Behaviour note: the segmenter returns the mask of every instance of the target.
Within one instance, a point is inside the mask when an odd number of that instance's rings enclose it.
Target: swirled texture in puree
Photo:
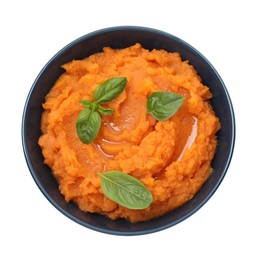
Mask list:
[[[157,217],[182,205],[193,197],[207,179],[212,170],[210,165],[216,149],[217,142],[215,134],[220,127],[220,123],[207,100],[212,97],[208,87],[204,86],[193,67],[186,61],[182,61],[179,53],[169,53],[163,50],[156,50],[150,51],[143,49],[139,43],[128,48],[116,50],[107,47],[101,52],[82,60],[74,60],[64,65],[65,72],[57,81],[47,96],[42,117],[42,135],[39,140],[46,163],[52,170],[59,184],[60,191],[68,202],[73,200],[82,211],[104,214],[112,219],[125,218],[133,222],[144,221]],[[83,106],[78,101],[83,100],[93,100],[93,92],[96,87],[110,77],[127,77],[128,82],[125,91],[116,99],[106,106],[116,111],[113,115],[102,116],[102,125],[97,139],[89,145],[83,144],[78,138],[75,125],[76,119]],[[99,172],[105,172],[110,170],[118,170],[136,177],[150,190],[153,196],[153,201],[150,207],[142,210],[132,210],[125,208],[110,200],[102,193]],[[172,91],[185,96],[185,101],[177,113],[169,119],[164,121],[156,121],[152,116],[147,114],[146,102],[149,95],[156,91]]]

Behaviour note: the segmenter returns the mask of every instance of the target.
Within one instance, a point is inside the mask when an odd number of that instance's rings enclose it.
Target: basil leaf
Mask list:
[[[119,77],[117,78],[111,78],[107,80],[96,88],[94,92],[94,100],[98,103],[103,104],[107,104],[107,103],[112,101],[116,98],[122,93],[125,88],[127,83],[127,79],[124,77]]]
[[[121,205],[127,208],[132,209],[143,209],[149,207],[152,202],[153,198],[151,193],[140,181],[133,177],[129,175],[122,172],[113,170],[102,174],[99,173],[101,180],[101,187],[103,192],[107,197]]]
[[[155,119],[160,120],[165,120],[169,118],[175,114],[181,106],[184,100],[184,97],[179,94],[178,94],[171,92],[154,92],[148,97],[147,104],[147,113],[152,115]]]
[[[88,144],[95,140],[98,134],[101,124],[101,118],[98,112],[92,110],[88,108],[84,108],[79,114],[76,123],[76,130],[79,138],[83,143]]]
[[[99,114],[104,115],[109,115],[115,112],[114,110],[100,106],[99,104],[105,104],[113,100],[121,94],[125,88],[128,80],[124,77],[120,77],[118,78],[111,78],[107,80],[97,87],[94,92],[94,101],[88,100],[81,100],[80,103],[86,107],[86,108],[81,111],[78,116],[76,123],[76,130],[79,138],[83,143],[88,144],[94,141],[97,136],[100,129],[101,123],[101,118]]]
[[[93,111],[95,111],[98,105],[95,101],[93,102],[89,100],[81,100],[80,103],[82,104]]]
[[[87,107],[90,107],[91,106],[93,102],[90,100],[81,100],[80,103]]]
[[[97,109],[100,114],[103,115],[110,115],[114,113],[115,111],[114,110],[109,108],[105,108],[99,105],[97,105]]]

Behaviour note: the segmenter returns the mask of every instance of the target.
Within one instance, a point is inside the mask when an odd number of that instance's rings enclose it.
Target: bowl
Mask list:
[[[51,58],[38,75],[31,88],[26,101],[22,121],[22,141],[25,158],[29,169],[34,180],[43,194],[59,211],[72,220],[83,226],[99,232],[116,235],[139,235],[157,232],[175,225],[191,216],[207,202],[219,186],[227,171],[232,157],[235,140],[235,120],[231,100],[227,90],[222,80],[217,72],[207,59],[193,47],[184,41],[174,36],[162,31],[150,28],[131,26],[118,26],[99,30],[85,35],[77,39],[60,50],[55,56]],[[57,182],[53,176],[50,169],[43,163],[44,159],[40,148],[38,144],[38,140],[41,134],[40,123],[43,110],[42,105],[47,94],[58,78],[64,71],[60,66],[74,59],[82,59],[92,54],[102,51],[103,47],[107,46],[118,49],[130,46],[138,42],[144,47],[149,50],[156,49],[163,49],[170,52],[179,52],[183,60],[188,60],[195,68],[202,79],[203,83],[209,87],[213,95],[211,103],[216,114],[219,118],[222,126],[221,130],[217,133],[218,143],[217,150],[212,164],[213,172],[197,194],[188,202],[179,208],[168,213],[158,218],[146,222],[132,223],[122,219],[113,220],[101,215],[82,212],[73,202],[67,203],[59,190]]]

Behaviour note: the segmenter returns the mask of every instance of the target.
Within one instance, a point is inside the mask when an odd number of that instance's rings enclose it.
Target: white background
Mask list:
[[[150,259],[237,259],[260,259],[259,237],[260,231],[259,197],[260,184],[259,121],[260,89],[260,46],[259,29],[260,21],[258,1],[249,0],[245,1],[199,1],[167,1],[163,0],[157,1],[117,1],[113,0],[105,1],[65,1],[42,1],[10,1],[0,2],[0,52],[0,82],[1,86],[0,99],[0,155],[1,161],[0,194],[1,201],[0,222],[0,259]],[[191,217],[178,225],[160,232],[142,236],[132,237],[113,236],[89,230],[75,223],[56,210],[45,198],[35,184],[26,165],[21,145],[21,123],[23,108],[27,95],[34,80],[41,69],[54,54],[67,44],[80,36],[98,29],[119,25],[137,25],[151,27],[165,31],[185,40],[206,56],[220,74],[229,91],[235,109],[237,135],[234,155],[225,179],[210,201]]]

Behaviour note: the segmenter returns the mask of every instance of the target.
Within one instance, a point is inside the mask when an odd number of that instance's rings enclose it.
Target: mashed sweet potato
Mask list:
[[[159,216],[179,207],[192,198],[208,178],[212,170],[211,164],[216,148],[217,142],[215,134],[220,129],[220,123],[208,101],[212,96],[208,88],[203,85],[194,68],[186,61],[182,61],[179,53],[169,53],[163,50],[156,50],[150,51],[143,49],[139,43],[131,47],[119,50],[115,50],[108,47],[101,52],[82,60],[74,60],[62,66],[66,71],[57,81],[47,96],[42,117],[42,135],[39,140],[46,163],[51,169],[59,184],[60,190],[67,202],[74,201],[82,211],[107,215],[110,219],[125,218],[132,222],[145,221]],[[128,82],[124,92],[117,98],[105,106],[115,110],[115,114],[103,116],[101,129],[95,141],[87,145],[81,142],[77,136],[75,123],[78,115],[82,108],[79,100],[93,100],[93,89],[110,77],[126,77]],[[140,210],[131,210],[123,207],[107,198],[102,192],[99,172],[105,172],[111,170],[117,170],[131,175],[140,180],[151,192],[153,196],[153,202],[148,208]],[[185,101],[177,113],[169,119],[164,121],[157,121],[152,116],[147,114],[146,102],[149,95],[156,91],[172,91],[185,96]]]

